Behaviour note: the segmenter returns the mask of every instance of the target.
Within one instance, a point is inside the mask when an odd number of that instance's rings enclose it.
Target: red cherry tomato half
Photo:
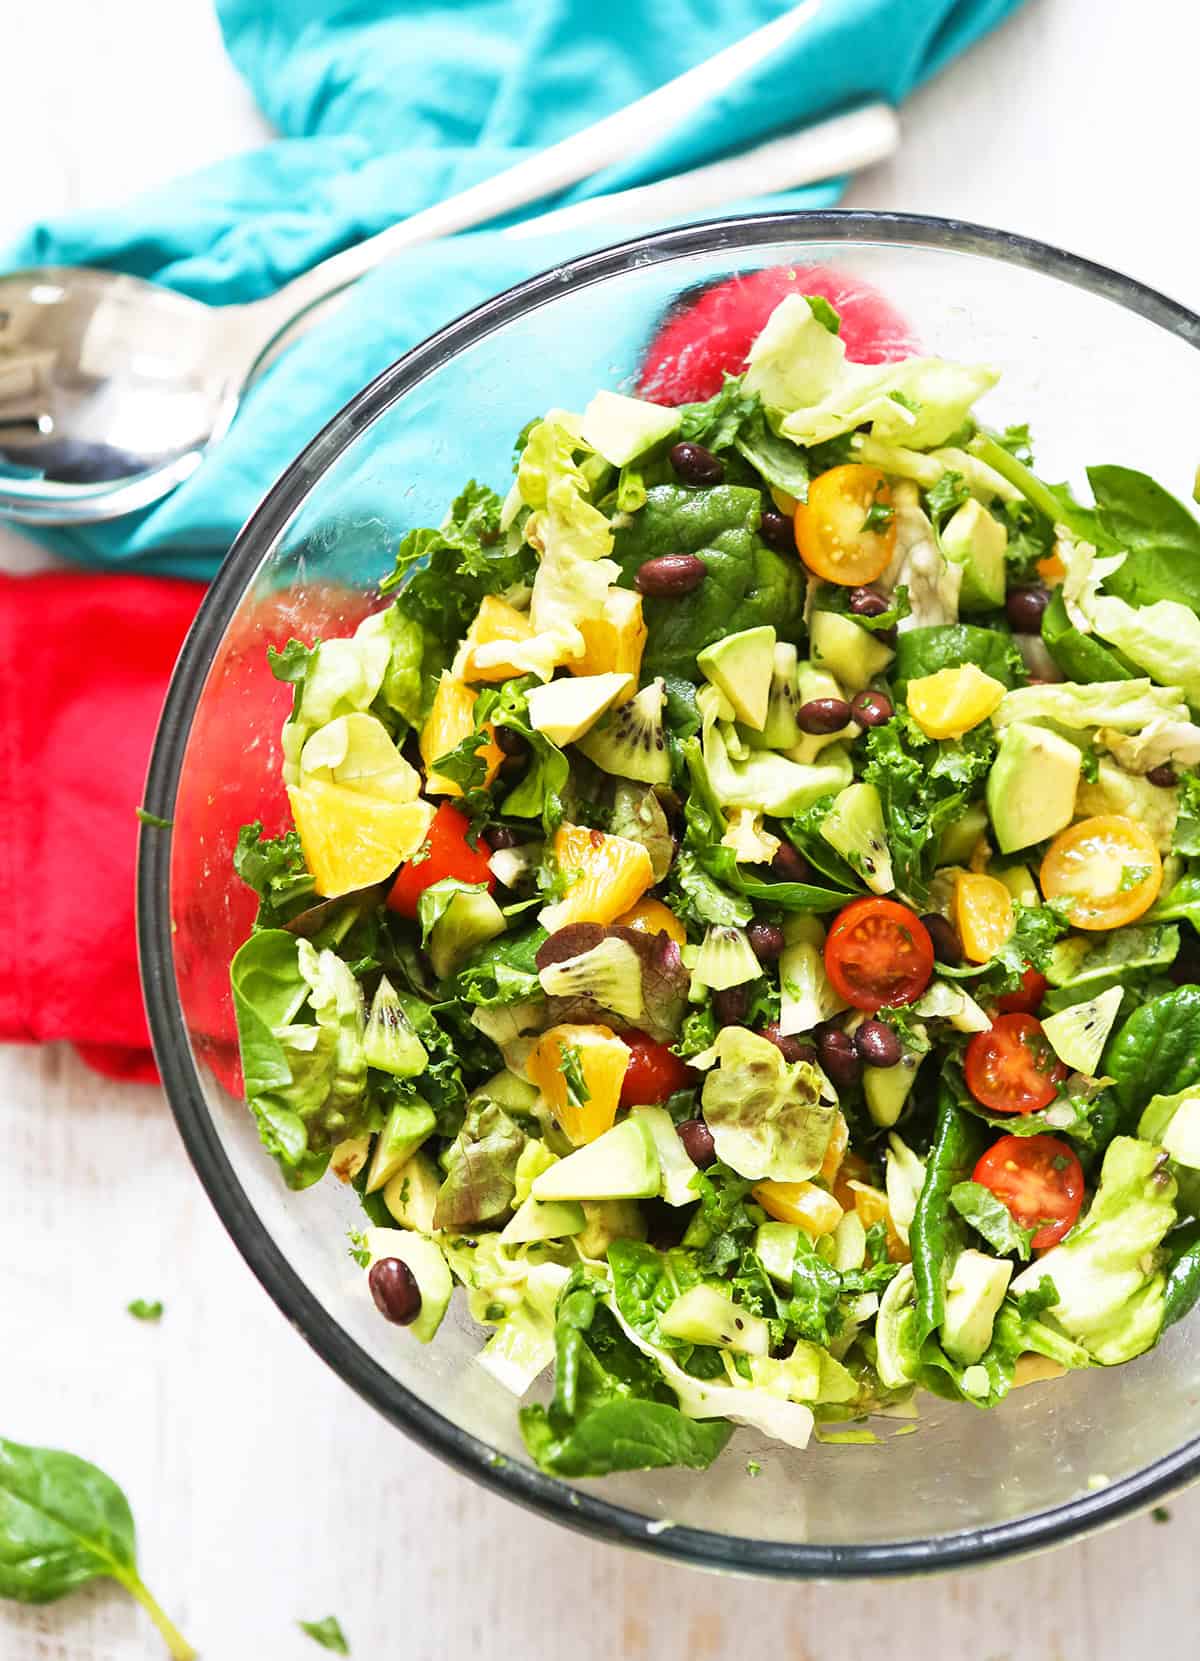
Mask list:
[[[965,1075],[968,1089],[979,1103],[993,1112],[1025,1114],[1046,1107],[1055,1099],[1058,1083],[1067,1076],[1067,1069],[1059,1062],[1043,1032],[1041,1023],[1030,1015],[1018,1013],[999,1016],[988,1031],[975,1034],[965,1051]]]
[[[1004,1204],[1020,1227],[1029,1228],[1042,1224],[1032,1238],[1033,1249],[1041,1251],[1053,1246],[1069,1232],[1079,1216],[1085,1191],[1081,1164],[1069,1145],[1053,1136],[1039,1134],[1031,1137],[1003,1136],[981,1156],[973,1173],[973,1180],[989,1189]]]
[[[696,1080],[696,1073],[667,1046],[640,1032],[631,1032],[623,1035],[623,1040],[630,1050],[630,1059],[623,1079],[620,1097],[620,1107],[661,1104],[677,1091],[688,1088]]]
[[[1030,966],[1024,970],[1021,989],[1002,995],[996,999],[997,1012],[1003,1014],[1021,1013],[1036,1014],[1047,991],[1048,982],[1045,976]]]
[[[425,843],[417,855],[400,869],[387,899],[388,906],[403,916],[416,919],[418,900],[425,889],[446,878],[455,878],[467,884],[486,883],[489,894],[494,890],[495,880],[488,866],[489,850],[482,840],[473,849],[466,840],[470,820],[447,802],[438,807]]]
[[[911,1003],[925,990],[934,969],[934,952],[929,933],[915,913],[895,901],[872,897],[855,901],[839,913],[827,937],[824,952],[826,972],[838,994],[855,1008],[872,1011],[882,1007],[897,1007]]]

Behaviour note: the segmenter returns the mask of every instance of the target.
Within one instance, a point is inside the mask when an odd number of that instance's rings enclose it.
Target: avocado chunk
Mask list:
[[[434,1111],[419,1096],[409,1101],[398,1102],[392,1109],[376,1142],[368,1174],[365,1193],[372,1193],[386,1186],[394,1174],[404,1166],[434,1130],[436,1122]]]
[[[432,1158],[425,1151],[417,1151],[390,1179],[383,1190],[383,1199],[389,1213],[400,1226],[425,1234],[434,1233],[433,1222],[442,1175]]]
[[[863,1069],[863,1087],[869,1114],[876,1125],[889,1129],[897,1122],[912,1090],[923,1054],[905,1049],[896,1065],[885,1068],[867,1065]]]
[[[585,1229],[573,1239],[575,1244],[583,1258],[600,1261],[607,1257],[609,1246],[616,1240],[645,1240],[647,1231],[645,1219],[637,1202],[628,1198],[581,1202],[585,1218]]]
[[[988,809],[1000,850],[1006,854],[1036,844],[1065,828],[1074,816],[1076,795],[1081,773],[1081,754],[1075,745],[1047,729],[1020,721],[1006,727],[988,777],[986,796]]]
[[[618,698],[633,685],[633,677],[627,673],[605,673],[589,676],[564,676],[545,685],[532,688],[526,696],[531,726],[560,747],[577,740],[589,731]]]
[[[575,1151],[535,1178],[532,1187],[533,1197],[541,1201],[622,1198],[649,1198],[658,1194],[661,1186],[660,1164],[653,1140],[643,1120],[629,1118]]]
[[[1056,1014],[1046,1017],[1042,1024],[1045,1035],[1060,1060],[1073,1070],[1088,1076],[1096,1074],[1107,1038],[1114,1024],[1124,996],[1123,988],[1116,984],[1092,999],[1071,1005]]]
[[[830,672],[848,693],[853,694],[865,689],[873,678],[887,666],[894,654],[876,636],[843,614],[815,610],[810,620],[810,643],[813,667]]]
[[[860,782],[847,787],[838,794],[819,828],[822,838],[842,856],[873,893],[884,896],[895,888],[891,857],[885,833],[881,800],[875,785]]]
[[[959,1254],[946,1286],[944,1318],[941,1329],[942,1344],[949,1358],[965,1366],[971,1366],[980,1360],[991,1343],[995,1318],[1006,1295],[1014,1264],[968,1247]]]
[[[490,1100],[507,1109],[511,1109],[521,1113],[530,1113],[537,1104],[539,1093],[533,1085],[512,1071],[506,1069],[494,1075],[472,1093],[471,1102],[479,1100]]]
[[[1027,907],[1035,907],[1041,904],[1040,892],[1027,866],[1023,864],[1018,864],[993,872],[1008,890],[1015,904]]]
[[[755,1250],[765,1270],[772,1280],[790,1291],[793,1281],[793,1270],[798,1244],[800,1230],[798,1225],[773,1221],[759,1225],[755,1238]]]
[[[630,1117],[641,1120],[651,1135],[659,1158],[662,1188],[661,1197],[668,1206],[677,1207],[693,1204],[698,1196],[694,1183],[696,1168],[681,1142],[669,1113],[661,1106],[646,1105],[632,1107]]]
[[[428,944],[430,960],[436,975],[443,978],[453,972],[476,947],[503,933],[506,925],[504,915],[494,898],[482,887],[475,889],[464,889],[454,892],[430,930]]]
[[[1200,1090],[1194,1087],[1174,1095],[1154,1097],[1144,1111],[1138,1126],[1138,1137],[1163,1147],[1171,1159],[1192,1169],[1200,1169]]]
[[[586,1225],[582,1206],[576,1201],[558,1201],[542,1202],[534,1199],[531,1194],[517,1210],[498,1236],[501,1245],[525,1244],[534,1241],[564,1238],[581,1233]]]
[[[938,848],[937,865],[966,865],[987,828],[987,812],[982,803],[970,803],[959,819],[946,826],[942,833]]]
[[[978,500],[970,499],[956,511],[941,532],[941,549],[948,562],[961,568],[962,575],[958,607],[964,612],[993,610],[1005,604],[1005,556],[1008,539],[1004,526]]]
[[[604,390],[593,395],[583,415],[580,430],[583,441],[616,468],[624,467],[645,454],[676,432],[680,423],[680,410]]]
[[[1098,763],[1096,780],[1081,780],[1075,803],[1075,817],[1080,818],[1113,814],[1127,817],[1142,825],[1153,838],[1160,852],[1167,852],[1171,847],[1178,811],[1179,791],[1177,786],[1165,787],[1150,783],[1147,778],[1128,773],[1111,761],[1101,759]]]
[[[666,1309],[660,1318],[661,1329],[667,1336],[696,1344],[713,1345],[749,1355],[766,1356],[770,1346],[769,1326],[765,1319],[738,1305],[729,1297],[712,1286],[699,1284],[688,1289]]]
[[[738,719],[757,731],[763,730],[767,718],[774,667],[776,633],[773,626],[761,625],[724,637],[698,653],[697,663],[706,678],[722,692],[732,705]]]
[[[447,1310],[453,1290],[452,1277],[441,1249],[434,1241],[420,1234],[404,1229],[373,1228],[366,1231],[365,1239],[370,1258],[367,1269],[381,1259],[396,1258],[404,1262],[411,1271],[421,1295],[421,1309],[407,1329],[419,1342],[427,1343],[432,1340]]]

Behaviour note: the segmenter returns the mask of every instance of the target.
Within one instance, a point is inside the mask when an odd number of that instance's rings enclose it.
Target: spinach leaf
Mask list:
[[[1200,612],[1200,524],[1181,502],[1144,473],[1118,466],[1098,466],[1087,469],[1101,525],[1115,544],[1128,552],[1124,564],[1105,581],[1106,591],[1138,607],[1164,599],[1177,600]]]
[[[698,1421],[685,1418],[653,1362],[634,1347],[594,1291],[582,1269],[574,1271],[559,1300],[555,1336],[555,1389],[550,1403],[522,1408],[519,1422],[529,1452],[541,1469],[553,1475],[576,1477],[604,1475],[614,1471],[675,1467],[706,1469],[728,1441],[733,1426],[722,1420]]]
[[[1161,894],[1147,915],[1147,919],[1154,922],[1185,921],[1200,930],[1200,868],[1195,861],[1189,861],[1186,871],[1169,889]]]
[[[972,663],[1008,688],[1024,684],[1027,678],[1022,659],[1009,634],[999,628],[985,628],[968,624],[951,624],[916,628],[902,633],[898,638],[895,658],[889,673],[898,697],[902,699],[909,680],[927,676],[946,668]]]
[[[945,1309],[945,1286],[965,1237],[963,1223],[949,1203],[954,1186],[969,1179],[982,1146],[982,1137],[977,1124],[963,1111],[944,1082],[940,1088],[934,1137],[926,1162],[925,1177],[909,1233],[916,1294],[916,1324],[921,1342],[941,1325]]]
[[[1185,856],[1200,856],[1200,773],[1193,771],[1180,774],[1178,814],[1172,840],[1172,851]]]
[[[1031,1256],[1031,1242],[1037,1227],[1023,1228],[1015,1220],[1007,1206],[988,1188],[974,1181],[963,1181],[954,1185],[949,1194],[950,1205],[998,1254],[1005,1255],[1015,1252],[1023,1262]]]
[[[307,867],[299,837],[294,830],[276,838],[264,838],[261,820],[241,827],[233,857],[234,872],[258,895],[260,903],[255,925],[257,929],[279,928],[314,903],[315,882]]]
[[[1174,1094],[1200,1081],[1200,987],[1184,985],[1143,1005],[1118,1029],[1108,1043],[1102,1065],[1104,1073],[1113,1079],[1116,1096],[1122,1111],[1124,1125],[1131,1126],[1153,1096]]]
[[[476,949],[456,974],[453,985],[453,996],[475,1005],[486,1007],[501,1006],[542,996],[536,961],[538,950],[548,937],[546,930],[538,924],[519,933],[504,934]]]
[[[346,1657],[350,1654],[349,1645],[335,1616],[330,1615],[318,1621],[297,1621],[298,1627],[317,1643],[328,1650]]]
[[[690,553],[700,558],[706,567],[706,580],[688,595],[643,602],[648,635],[642,674],[693,678],[697,653],[719,638],[761,624],[773,624],[782,639],[796,639],[804,599],[801,564],[772,551],[756,535],[763,500],[757,490],[728,484],[694,491],[670,484],[651,488],[646,504],[627,526],[616,531],[613,553],[629,586],[643,563],[664,553]]]
[[[1116,652],[1100,643],[1094,636],[1082,634],[1070,621],[1060,587],[1054,589],[1042,620],[1042,639],[1058,667],[1069,680],[1085,684],[1101,681],[1133,678],[1134,673]]]
[[[0,1438],[0,1596],[28,1603],[50,1603],[96,1577],[111,1577],[144,1606],[176,1661],[190,1661],[195,1652],[166,1616],[140,1578],[137,1565],[135,1524],[126,1498],[114,1481],[91,1463],[66,1452],[26,1446]]]
[[[160,1320],[164,1312],[164,1304],[158,1300],[152,1301],[140,1298],[130,1302],[127,1306],[127,1312],[135,1318],[142,1321],[153,1322]]]
[[[743,424],[734,443],[739,454],[751,464],[769,486],[774,486],[801,501],[806,500],[810,473],[807,453],[793,442],[776,434],[769,426],[759,405]]]
[[[1169,1255],[1164,1301],[1163,1330],[1189,1314],[1200,1299],[1200,1221],[1194,1221],[1172,1231],[1163,1243]]]

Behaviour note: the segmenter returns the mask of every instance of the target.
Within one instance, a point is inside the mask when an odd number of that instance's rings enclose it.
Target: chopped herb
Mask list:
[[[296,1625],[319,1645],[339,1655],[346,1656],[350,1655],[350,1647],[335,1616],[330,1615],[319,1621],[298,1621]]]
[[[132,1301],[127,1305],[127,1311],[138,1320],[152,1322],[158,1321],[163,1316],[164,1306],[162,1302],[157,1300],[151,1301],[139,1298]]]
[[[140,806],[135,809],[135,815],[141,823],[152,828],[171,829],[174,825],[173,819],[169,819],[158,816]]]
[[[559,1046],[564,1080],[566,1085],[568,1102],[573,1106],[582,1107],[592,1098],[586,1082],[580,1050],[576,1045],[560,1042]]]
[[[762,1468],[761,1464],[755,1460],[749,1460],[746,1465],[746,1474],[753,1478],[761,1474]]]

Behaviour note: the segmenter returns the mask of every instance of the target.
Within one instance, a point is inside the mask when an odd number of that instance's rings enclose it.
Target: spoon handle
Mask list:
[[[815,17],[821,0],[803,0],[776,19],[614,114],[505,170],[415,214],[384,231],[329,258],[292,281],[273,296],[245,307],[242,347],[253,363],[297,318],[406,248],[485,224],[564,189],[644,149],[770,57]]]

